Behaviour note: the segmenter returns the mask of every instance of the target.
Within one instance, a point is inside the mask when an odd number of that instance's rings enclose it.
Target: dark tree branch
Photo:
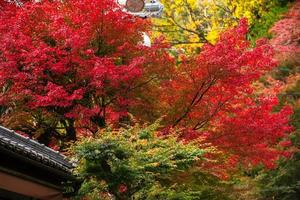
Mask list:
[[[204,96],[214,84],[216,81],[216,79],[212,79],[208,84],[207,83],[206,81],[203,82],[194,96],[191,102],[188,107],[187,107],[182,115],[173,123],[173,127],[177,126],[181,121],[187,117],[187,116],[198,103],[202,100]],[[207,87],[202,91],[206,84],[207,84]]]

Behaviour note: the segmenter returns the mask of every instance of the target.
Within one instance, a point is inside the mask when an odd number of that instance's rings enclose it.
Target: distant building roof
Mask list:
[[[34,161],[52,168],[69,173],[73,167],[71,163],[67,159],[64,155],[60,154],[59,152],[52,149],[31,139],[18,134],[13,131],[6,128],[0,126],[0,147],[23,156]]]

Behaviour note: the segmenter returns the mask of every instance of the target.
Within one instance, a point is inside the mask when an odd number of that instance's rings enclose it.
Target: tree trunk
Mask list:
[[[74,125],[74,121],[73,119],[69,119],[67,120],[68,124],[64,123],[66,130],[66,132],[67,136],[66,136],[68,141],[75,141],[77,140],[75,127]]]

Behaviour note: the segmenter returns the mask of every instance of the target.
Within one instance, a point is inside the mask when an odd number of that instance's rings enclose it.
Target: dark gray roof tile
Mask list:
[[[70,172],[73,167],[73,165],[69,162],[65,156],[54,150],[44,145],[39,143],[36,141],[23,136],[18,134],[13,131],[6,128],[0,126],[0,145],[6,149],[22,155],[26,157],[49,166],[66,172]]]

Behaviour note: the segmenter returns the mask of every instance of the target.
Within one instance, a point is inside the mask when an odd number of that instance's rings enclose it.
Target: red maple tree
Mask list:
[[[155,46],[151,48],[142,46],[142,33],[148,29],[148,22],[131,16],[123,12],[113,0],[81,0],[79,1],[43,1],[39,3],[26,2],[21,8],[11,5],[2,11],[0,15],[0,44],[0,87],[4,89],[0,96],[0,104],[15,110],[8,118],[23,115],[22,120],[29,123],[18,124],[13,128],[29,134],[33,134],[43,142],[48,143],[52,136],[60,137],[65,135],[69,139],[76,140],[76,130],[87,130],[93,132],[109,123],[117,122],[127,116],[127,106],[131,100],[131,92],[147,83],[147,78],[140,77],[143,73],[150,76],[156,68],[156,62],[146,62],[146,57],[151,56],[152,52],[159,52]],[[25,115],[28,120],[23,120]]]
[[[201,53],[195,57],[183,58],[183,62],[177,69],[174,78],[165,83],[165,87],[160,96],[162,108],[166,114],[166,125],[182,129],[181,138],[187,141],[196,139],[200,137],[209,143],[226,153],[229,158],[234,158],[240,161],[246,165],[264,163],[267,167],[272,167],[275,161],[282,155],[288,152],[277,148],[279,140],[288,140],[288,135],[292,130],[288,123],[292,111],[290,107],[285,107],[277,113],[273,111],[275,106],[278,105],[276,93],[270,94],[258,94],[252,85],[256,81],[265,73],[276,67],[276,63],[273,59],[273,50],[266,40],[258,40],[255,48],[250,48],[250,45],[246,38],[248,28],[246,20],[241,20],[240,25],[233,29],[223,33],[215,46],[207,45],[203,47]]]

